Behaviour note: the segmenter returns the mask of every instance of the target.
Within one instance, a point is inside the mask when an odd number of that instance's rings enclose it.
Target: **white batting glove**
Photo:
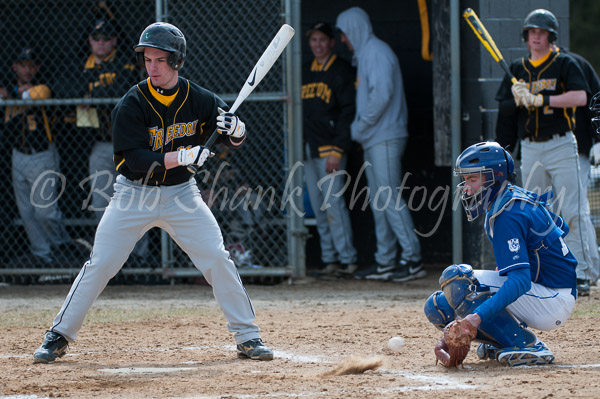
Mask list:
[[[539,94],[535,95],[527,91],[523,97],[522,101],[525,107],[539,107],[543,106],[544,100],[543,94]]]
[[[511,91],[513,95],[513,97],[517,107],[524,105],[523,100],[526,92],[527,93],[528,93],[527,84],[522,80],[512,84],[511,89]]]
[[[244,137],[245,133],[245,124],[234,114],[230,112],[226,112],[222,109],[218,107],[219,115],[217,118],[217,129],[220,134],[225,134],[236,138],[240,138]]]
[[[600,165],[600,143],[597,143],[592,146],[590,150],[589,157],[591,165],[596,166]]]
[[[206,160],[215,155],[209,149],[203,146],[195,146],[190,149],[183,149],[179,150],[178,155],[178,164],[182,166],[191,165],[202,166]]]

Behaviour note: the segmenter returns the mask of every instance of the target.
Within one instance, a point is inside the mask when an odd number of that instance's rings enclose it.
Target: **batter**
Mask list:
[[[178,70],[182,67],[186,53],[186,41],[181,31],[173,25],[159,22],[149,26],[143,31],[138,45],[134,46],[139,64],[147,69],[149,78],[132,87],[113,109],[111,116],[113,129],[114,159],[118,175],[113,196],[99,224],[90,260],[86,262],[75,280],[63,305],[46,334],[44,342],[34,353],[34,363],[50,363],[65,354],[69,343],[74,341],[88,311],[107,283],[120,269],[130,254],[135,244],[146,231],[153,227],[163,228],[187,254],[212,287],[215,298],[228,321],[228,329],[234,333],[239,357],[271,361],[274,352],[262,343],[252,304],[243,286],[235,265],[224,247],[221,231],[213,215],[203,200],[195,181],[185,166],[190,165],[201,167],[211,153],[203,144],[215,129],[219,128],[219,142],[231,148],[239,147],[245,141],[245,125],[238,117],[223,110],[227,105],[214,94],[179,76]]]

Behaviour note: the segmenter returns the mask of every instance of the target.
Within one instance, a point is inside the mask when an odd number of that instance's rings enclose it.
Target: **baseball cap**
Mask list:
[[[110,20],[100,19],[95,21],[95,23],[90,34],[92,38],[96,40],[100,38],[109,38],[113,36],[116,36],[116,32],[112,23]]]
[[[312,33],[319,31],[331,38],[335,38],[334,31],[332,27],[329,23],[325,22],[318,22],[311,26],[311,27],[307,32],[306,34],[309,38]]]
[[[17,58],[17,62],[18,61],[30,60],[35,62],[39,61],[34,51],[29,47],[26,47],[22,49]]]

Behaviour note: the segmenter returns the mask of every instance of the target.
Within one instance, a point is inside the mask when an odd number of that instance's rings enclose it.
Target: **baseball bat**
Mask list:
[[[476,14],[471,8],[467,8],[463,13],[463,17],[472,29],[477,37],[492,56],[496,62],[498,62],[511,79],[512,83],[516,83],[517,81],[496,45],[493,39],[484,26]]]
[[[277,33],[263,53],[253,68],[245,82],[229,112],[234,113],[241,104],[263,79],[272,67],[294,35],[295,31],[290,25],[284,24]],[[216,128],[207,141],[204,146],[210,149],[219,136]],[[196,174],[198,169],[192,165],[186,166],[190,172]]]

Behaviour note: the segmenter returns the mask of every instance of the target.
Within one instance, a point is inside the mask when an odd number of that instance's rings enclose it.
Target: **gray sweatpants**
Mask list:
[[[571,230],[564,239],[578,262],[577,273],[577,279],[592,279],[594,272],[594,262],[598,262],[597,255],[597,246],[590,217],[590,209],[586,191],[583,187],[579,174],[579,165],[576,138],[570,131],[565,136],[553,138],[546,142],[531,142],[528,138],[521,141],[522,160],[521,169],[524,188],[539,194],[552,188],[555,196],[552,200],[552,210],[556,213],[560,214]]]
[[[32,154],[24,154],[13,148],[12,155],[12,177],[15,200],[29,240],[31,252],[47,261],[52,259],[52,248],[70,242],[70,237],[65,227],[62,214],[58,206],[59,197],[64,188],[59,169],[59,163],[58,154],[54,144],[50,144],[48,150]]]
[[[259,328],[254,323],[254,309],[235,266],[224,246],[221,231],[212,213],[203,200],[194,179],[180,185],[154,187],[142,185],[118,175],[115,185],[115,193],[98,226],[90,259],[79,272],[62,307],[54,320],[51,330],[60,333],[70,341],[74,341],[87,313],[110,279],[119,271],[138,241],[146,231],[153,227],[159,227],[167,231],[172,238],[189,256],[211,286],[216,300],[228,321],[228,329],[234,333],[237,344],[260,337]]]
[[[344,189],[346,180],[351,178],[344,174],[336,175],[327,173],[325,169],[327,158],[310,158],[305,161],[305,178],[311,205],[314,211],[320,240],[322,263],[339,262],[343,264],[357,263],[357,252],[353,244],[353,236],[349,213],[344,196]],[[345,170],[347,160],[344,154],[340,164],[340,170]],[[307,147],[307,156],[311,155]]]

